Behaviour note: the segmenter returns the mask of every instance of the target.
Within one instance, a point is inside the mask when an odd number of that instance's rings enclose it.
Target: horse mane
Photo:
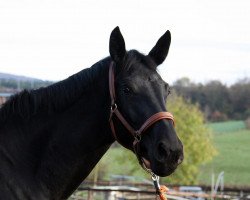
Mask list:
[[[47,87],[43,87],[38,89],[32,90],[25,90],[12,96],[8,101],[4,103],[0,110],[0,124],[4,122],[9,119],[14,119],[11,117],[16,117],[19,119],[28,119],[37,114],[38,113],[47,115],[52,114],[56,112],[60,112],[62,110],[67,106],[73,104],[76,100],[93,86],[95,79],[99,73],[103,68],[98,66],[105,65],[109,62],[110,58],[105,58],[92,66],[92,67],[84,69],[81,71],[71,76],[66,79],[53,84]]]
[[[6,102],[3,105],[0,109],[0,124],[4,122],[9,119],[13,119],[13,117],[17,117],[18,120],[23,119],[29,119],[39,113],[40,114],[49,115],[54,113],[59,112],[69,105],[73,104],[75,101],[95,84],[95,80],[98,74],[104,69],[103,65],[107,66],[111,59],[112,58],[108,57],[98,62],[89,68],[87,68],[73,75],[66,79],[53,84],[49,86],[33,90],[24,90],[21,92],[14,95]],[[131,50],[127,53],[127,57],[122,70],[129,70],[132,65],[136,63],[143,63],[147,66],[152,69],[154,65],[152,61],[149,57],[145,56],[136,50]]]

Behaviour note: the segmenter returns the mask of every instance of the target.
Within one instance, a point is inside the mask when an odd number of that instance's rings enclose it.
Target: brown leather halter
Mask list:
[[[137,147],[139,142],[140,142],[142,134],[151,126],[155,123],[160,120],[167,119],[172,121],[173,125],[175,125],[173,115],[169,112],[159,112],[155,114],[154,114],[145,121],[140,128],[141,129],[136,130],[128,123],[120,112],[117,106],[116,101],[115,88],[114,81],[115,83],[114,76],[114,62],[111,62],[109,69],[109,88],[111,100],[111,106],[110,119],[109,119],[112,132],[115,139],[122,145],[123,145],[119,140],[115,131],[115,129],[113,119],[113,115],[117,115],[116,116],[124,126],[132,135],[134,137],[134,141],[133,144],[134,150],[138,157]]]

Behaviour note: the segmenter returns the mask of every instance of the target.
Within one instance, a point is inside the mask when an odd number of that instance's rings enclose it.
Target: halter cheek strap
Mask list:
[[[175,125],[174,119],[173,115],[169,112],[159,112],[153,115],[146,120],[138,130],[135,130],[126,120],[120,112],[115,101],[116,99],[115,91],[114,76],[114,62],[111,62],[109,69],[109,89],[110,93],[111,103],[110,120],[109,118],[111,130],[114,137],[120,144],[122,144],[117,137],[117,135],[115,129],[113,120],[113,116],[115,115],[134,138],[133,146],[136,154],[138,153],[137,148],[138,150],[138,143],[141,139],[141,135],[151,126],[155,123],[160,120],[166,119],[172,121],[173,125]]]

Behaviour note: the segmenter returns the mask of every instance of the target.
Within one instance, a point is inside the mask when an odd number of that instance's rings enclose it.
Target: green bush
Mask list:
[[[176,171],[176,172],[169,177],[164,178],[164,181],[170,182],[172,184],[197,184],[199,171],[200,166],[205,163],[211,160],[216,153],[216,151],[212,142],[212,135],[209,129],[205,124],[203,114],[199,109],[198,106],[192,104],[188,102],[185,102],[183,98],[173,95],[168,102],[168,110],[173,113],[175,118],[176,124],[176,131],[178,135],[183,143],[184,147],[184,160],[183,162]]]

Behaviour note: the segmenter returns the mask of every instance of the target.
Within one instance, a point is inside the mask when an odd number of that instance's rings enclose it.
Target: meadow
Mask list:
[[[209,163],[201,167],[201,171],[199,179],[199,182],[203,184],[211,184],[211,174],[214,173],[216,177],[222,171],[224,171],[224,179],[225,185],[236,186],[250,186],[250,130],[245,129],[244,122],[242,121],[231,121],[227,122],[213,123],[208,126],[213,130],[214,136],[214,143],[218,151],[218,155]]]

